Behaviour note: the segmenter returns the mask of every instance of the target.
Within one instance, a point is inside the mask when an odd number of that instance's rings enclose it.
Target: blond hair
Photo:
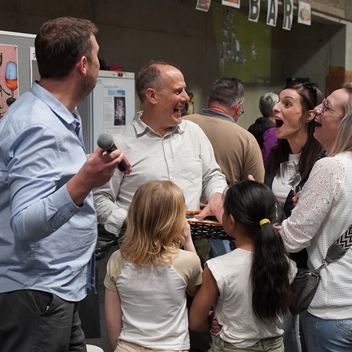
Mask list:
[[[334,156],[339,153],[347,151],[352,151],[352,82],[347,82],[343,84],[342,88],[346,90],[350,95],[348,101],[341,105],[344,111],[344,115],[340,122],[340,127],[336,139],[329,156]]]
[[[129,207],[127,216],[128,224],[125,236],[124,235],[120,249],[121,255],[127,260],[136,264],[144,266],[152,265],[156,266],[170,264],[172,260],[172,255],[179,251],[180,246],[183,242],[182,230],[185,222],[185,203],[184,196],[180,188],[170,181],[149,181],[140,186],[136,192]]]

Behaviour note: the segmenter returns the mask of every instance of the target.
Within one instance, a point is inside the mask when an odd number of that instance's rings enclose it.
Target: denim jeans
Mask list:
[[[307,312],[307,338],[306,336],[308,351],[311,352],[352,352],[352,319],[332,320],[327,320],[321,319]]]
[[[292,315],[289,311],[285,314],[283,323],[281,327],[284,331],[283,339],[284,339],[285,352],[302,352],[300,336],[299,321],[299,315]]]
[[[223,255],[230,252],[234,249],[233,241],[228,240],[216,239],[209,238],[208,241],[210,245],[211,249],[209,255],[209,259],[212,258]]]

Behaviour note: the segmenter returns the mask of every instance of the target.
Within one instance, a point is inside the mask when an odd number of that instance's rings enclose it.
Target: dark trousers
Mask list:
[[[0,293],[0,348],[1,352],[86,352],[85,337],[81,327],[81,323],[78,314],[78,303],[68,302],[50,293],[32,290],[20,290],[4,293]]]

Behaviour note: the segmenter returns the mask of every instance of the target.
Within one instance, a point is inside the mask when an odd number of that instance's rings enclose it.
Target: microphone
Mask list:
[[[98,136],[98,138],[97,143],[99,147],[109,153],[117,149],[119,148],[115,145],[114,140],[112,135],[108,133],[103,133]],[[127,162],[123,159],[117,166],[118,169],[122,172],[127,170],[128,166]]]

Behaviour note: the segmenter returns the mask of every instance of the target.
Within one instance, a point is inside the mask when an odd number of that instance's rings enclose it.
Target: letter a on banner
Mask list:
[[[293,0],[284,0],[283,5],[283,24],[282,28],[286,30],[291,30],[292,23],[293,19]]]
[[[260,0],[250,0],[249,5],[249,14],[248,19],[249,21],[258,22],[260,11]]]
[[[267,19],[266,24],[271,26],[276,27],[277,18],[278,12],[278,0],[268,0],[267,17]]]

